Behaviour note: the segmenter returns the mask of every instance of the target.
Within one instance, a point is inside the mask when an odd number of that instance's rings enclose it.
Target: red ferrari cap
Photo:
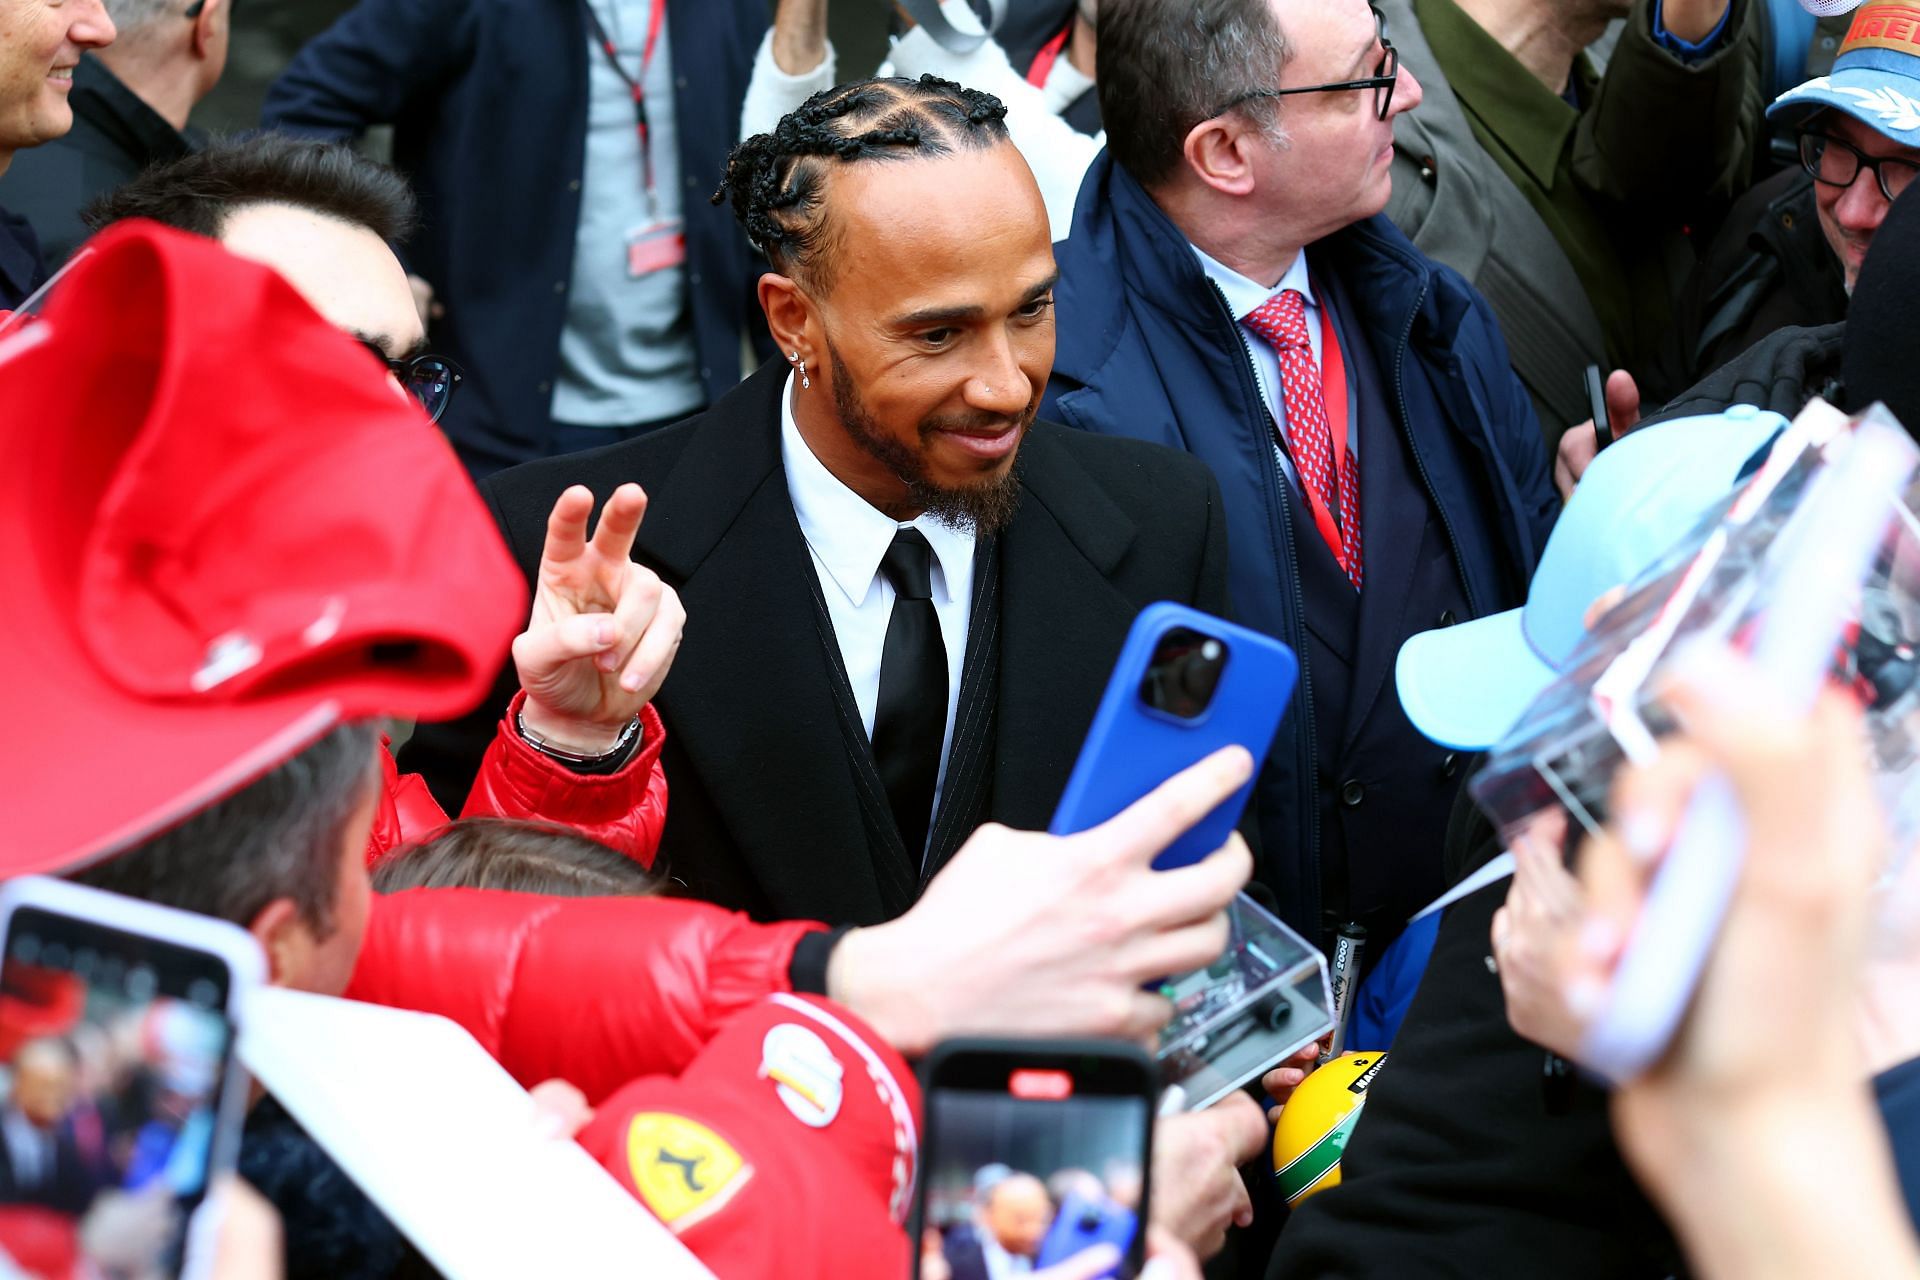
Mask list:
[[[245,785],[343,722],[386,714],[436,720],[464,713],[483,698],[525,616],[525,585],[460,463],[418,407],[359,345],[321,319],[280,276],[200,238],[133,221],[106,231],[33,321],[0,341],[0,591],[8,616],[0,631],[0,666],[12,680],[0,743],[0,781],[9,797],[0,875],[72,868],[128,846]]]

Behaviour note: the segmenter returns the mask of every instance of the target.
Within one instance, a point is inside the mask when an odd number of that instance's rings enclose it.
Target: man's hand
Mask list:
[[[1201,1260],[1209,1259],[1223,1247],[1229,1225],[1247,1226],[1252,1222],[1253,1208],[1238,1170],[1270,1146],[1270,1128],[1260,1106],[1247,1094],[1235,1092],[1204,1111],[1167,1116],[1157,1121],[1154,1139],[1151,1220],[1187,1244]]]
[[[637,483],[621,485],[608,501],[590,541],[586,533],[593,499],[586,486],[570,486],[555,503],[536,580],[529,627],[513,642],[513,657],[527,700],[523,713],[528,728],[564,749],[590,755],[606,752],[664,681],[682,637],[686,614],[675,592],[649,570],[631,561],[631,549],[646,508],[646,496]]]
[[[1569,500],[1585,471],[1599,451],[1595,423],[1590,419],[1569,429],[1559,441],[1554,469],[1555,482],[1564,500]],[[1640,393],[1631,374],[1623,370],[1615,370],[1606,380],[1605,391],[1611,435],[1616,440],[1639,424],[1641,407]]]
[[[941,1039],[960,1034],[1117,1036],[1144,1040],[1167,1022],[1172,1010],[1165,997],[1142,990],[1142,983],[1200,968],[1220,957],[1228,939],[1227,906],[1252,873],[1251,855],[1239,837],[1197,864],[1162,872],[1151,870],[1151,859],[1247,780],[1253,767],[1246,751],[1230,747],[1189,768],[1105,824],[1072,837],[1016,832],[992,823],[977,830],[907,914],[888,924],[852,931],[835,948],[829,963],[828,996],[856,1011],[907,1056],[923,1054]]]
[[[776,67],[788,76],[807,75],[820,67],[827,55],[828,0],[779,0],[772,29],[771,52]]]
[[[1321,1054],[1326,1051],[1327,1043],[1324,1039],[1304,1046],[1284,1064],[1268,1071],[1262,1078],[1262,1087],[1272,1100],[1283,1107],[1291,1095],[1315,1068]]]

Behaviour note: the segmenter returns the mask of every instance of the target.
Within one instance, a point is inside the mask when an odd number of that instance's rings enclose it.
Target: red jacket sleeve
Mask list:
[[[780,1276],[790,1280],[907,1276],[911,1257],[904,1227],[918,1159],[918,1089],[898,1055],[848,1012],[819,999],[772,996],[736,1016],[678,1077],[637,1080],[605,1101],[578,1141],[720,1278]]]
[[[709,904],[666,898],[567,899],[476,890],[412,890],[375,899],[348,998],[447,1016],[467,1030],[524,1086],[564,1077],[596,1102],[637,1077],[680,1071],[731,1016],[771,993],[790,992],[789,969],[797,940],[822,926],[804,921],[763,925]]]
[[[543,821],[564,825],[628,855],[651,870],[666,817],[668,790],[659,760],[665,734],[662,721],[650,703],[641,712],[642,745],[618,773],[599,776],[581,775],[534,749],[514,730],[513,721],[526,695],[520,693],[503,716],[464,806],[461,817],[490,816]],[[447,823],[447,818],[418,775],[400,775],[389,750],[381,751],[383,785],[367,850],[367,865],[371,867],[400,844],[427,839]]]
[[[602,776],[580,775],[531,747],[515,730],[512,723],[526,696],[522,691],[509,706],[486,753],[461,815],[535,819],[561,823],[624,853],[650,869],[654,863],[667,811],[667,782],[659,763],[665,732],[658,713],[649,703],[641,712],[641,747],[619,772]]]

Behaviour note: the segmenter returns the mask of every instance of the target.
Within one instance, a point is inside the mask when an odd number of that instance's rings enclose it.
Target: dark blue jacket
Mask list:
[[[362,0],[333,26],[302,49],[270,89],[262,112],[265,126],[311,136],[356,137],[372,124],[393,124],[395,164],[410,176],[422,203],[422,226],[406,250],[410,268],[433,285],[447,312],[431,333],[433,347],[463,364],[469,382],[442,424],[477,471],[547,455],[552,390],[574,252],[584,160],[588,40],[579,0]],[[759,332],[751,249],[727,208],[708,205],[736,136],[752,59],[769,21],[765,0],[670,0],[668,14],[693,322],[707,395],[714,400],[741,379],[741,332]]]
[[[1063,277],[1056,292],[1060,340],[1041,414],[1064,424],[1183,448],[1209,463],[1221,487],[1228,516],[1230,585],[1238,618],[1304,653],[1301,600],[1286,504],[1295,499],[1274,461],[1268,420],[1233,317],[1180,231],[1133,179],[1102,154],[1081,187],[1071,236],[1055,249]],[[1366,335],[1431,498],[1449,534],[1470,603],[1477,616],[1518,606],[1560,506],[1530,398],[1510,368],[1505,343],[1485,302],[1457,273],[1424,257],[1385,217],[1374,217],[1328,237],[1308,249],[1315,271],[1337,273],[1357,312],[1348,325]],[[1294,699],[1257,792],[1263,850],[1261,872],[1289,922],[1312,929],[1320,904],[1314,741],[1306,721],[1308,699]]]
[[[9,310],[26,300],[45,280],[46,276],[37,239],[30,225],[24,217],[0,208],[0,310]]]

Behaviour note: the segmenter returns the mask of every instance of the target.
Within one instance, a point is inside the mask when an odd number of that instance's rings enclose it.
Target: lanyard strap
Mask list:
[[[636,129],[640,147],[646,192],[651,203],[653,192],[653,175],[650,160],[650,137],[643,85],[664,26],[666,0],[653,0],[646,39],[643,47],[639,77],[632,76],[620,62],[617,48],[590,0],[582,0],[582,6],[593,38],[601,49],[609,66],[628,88],[635,108]]]
[[[1038,51],[1026,75],[1027,82],[1035,87],[1044,89],[1053,68],[1065,46],[1074,26],[1070,17],[1068,24]]]

